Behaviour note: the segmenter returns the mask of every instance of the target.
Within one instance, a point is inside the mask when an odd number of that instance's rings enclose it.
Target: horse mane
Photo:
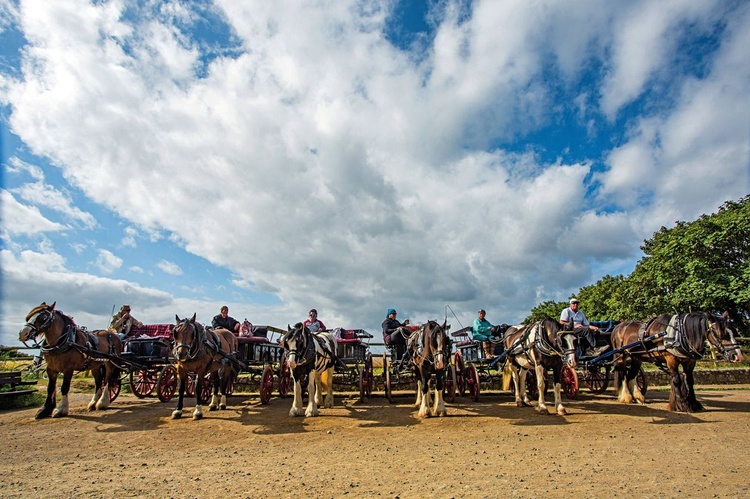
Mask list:
[[[691,346],[700,352],[704,346],[704,341],[706,337],[708,329],[707,315],[700,313],[688,313],[681,317],[683,325],[683,330],[686,339]]]

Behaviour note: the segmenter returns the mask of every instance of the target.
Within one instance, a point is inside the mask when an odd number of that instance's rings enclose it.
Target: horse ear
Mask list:
[[[175,316],[176,323],[178,324],[182,321],[181,320],[177,314]]]
[[[289,324],[288,325],[288,332],[291,332],[292,330]]]
[[[50,307],[49,305],[50,310],[54,310],[56,305],[56,300]]]
[[[198,313],[194,313],[194,314],[190,320],[191,323],[195,323],[196,318],[196,314]]]
[[[442,325],[442,328],[445,330],[447,326],[447,318]]]

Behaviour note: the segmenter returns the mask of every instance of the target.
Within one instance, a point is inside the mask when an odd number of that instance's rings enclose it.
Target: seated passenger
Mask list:
[[[240,322],[228,315],[228,308],[226,305],[221,307],[219,315],[214,316],[212,323],[212,327],[215,331],[220,330],[225,330],[235,335],[239,335],[240,329]]]
[[[508,327],[506,324],[496,326],[492,325],[486,318],[486,312],[483,308],[478,311],[478,316],[474,321],[472,327],[472,334],[475,341],[481,341],[486,360],[492,360],[494,357],[494,346],[491,341],[492,338],[501,337]]]
[[[569,301],[570,306],[562,311],[560,320],[563,330],[574,331],[579,338],[585,338],[587,343],[586,348],[581,344],[582,350],[585,356],[595,356],[599,355],[608,349],[607,345],[597,348],[596,345],[596,333],[598,333],[598,328],[590,324],[584,313],[579,308],[579,300],[574,298]]]
[[[143,324],[131,315],[131,307],[128,305],[123,305],[118,313],[113,316],[110,324],[108,330],[114,332],[123,340],[129,335],[133,326],[142,328]]]
[[[303,324],[305,326],[313,333],[328,331],[326,327],[317,317],[317,310],[313,308],[309,312],[309,318],[304,321]]]
[[[402,358],[402,364],[406,364],[409,360],[407,348],[407,340],[412,333],[406,327],[409,323],[408,319],[401,323],[396,319],[397,311],[391,308],[387,312],[387,317],[382,324],[382,328],[384,343],[388,346],[394,347],[396,351],[396,359]]]

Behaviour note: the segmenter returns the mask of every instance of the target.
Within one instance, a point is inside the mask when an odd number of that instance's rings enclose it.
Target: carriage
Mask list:
[[[244,365],[239,374],[247,374],[251,381],[257,381],[259,385],[260,399],[262,404],[269,404],[275,384],[281,397],[285,397],[288,393],[291,385],[291,373],[282,348],[273,338],[274,333],[281,337],[287,331],[267,325],[252,325],[246,318],[241,325],[238,340],[238,349],[237,360]]]
[[[369,343],[373,335],[362,329],[347,329],[337,328],[332,331],[336,342],[336,355],[342,363],[335,365],[334,376],[334,383],[352,386],[356,387],[359,393],[359,398],[361,402],[371,397],[374,383],[373,357],[369,350]]]
[[[177,386],[177,373],[171,362],[171,324],[150,324],[131,328],[129,337],[125,340],[122,357],[138,364],[143,368],[128,369],[121,379],[128,379],[132,393],[139,398],[146,398],[155,392],[160,401],[167,402],[173,397]],[[192,385],[193,391],[195,386],[194,379]],[[187,390],[191,390],[190,384]]]

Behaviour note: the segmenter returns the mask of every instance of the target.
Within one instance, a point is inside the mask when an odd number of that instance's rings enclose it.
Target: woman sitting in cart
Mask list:
[[[317,310],[313,308],[309,312],[309,318],[304,321],[303,324],[305,326],[313,333],[328,331],[327,330],[326,326],[318,319],[317,314],[318,314]]]
[[[387,310],[387,316],[382,325],[383,338],[386,346],[394,347],[396,351],[396,359],[403,358],[402,366],[409,362],[409,356],[407,348],[407,339],[411,336],[411,331],[406,327],[410,324],[408,319],[401,323],[396,318],[397,313],[395,309],[391,308]]]
[[[478,316],[474,321],[472,327],[472,335],[474,340],[482,342],[483,349],[487,360],[493,360],[495,353],[494,351],[495,345],[491,342],[492,338],[501,337],[509,325],[504,324],[495,326],[490,323],[486,318],[486,312],[483,308],[478,311]]]
[[[240,322],[228,315],[229,307],[225,305],[220,308],[220,314],[215,316],[212,321],[212,329],[217,330],[224,329],[236,335],[238,335],[240,331]]]

